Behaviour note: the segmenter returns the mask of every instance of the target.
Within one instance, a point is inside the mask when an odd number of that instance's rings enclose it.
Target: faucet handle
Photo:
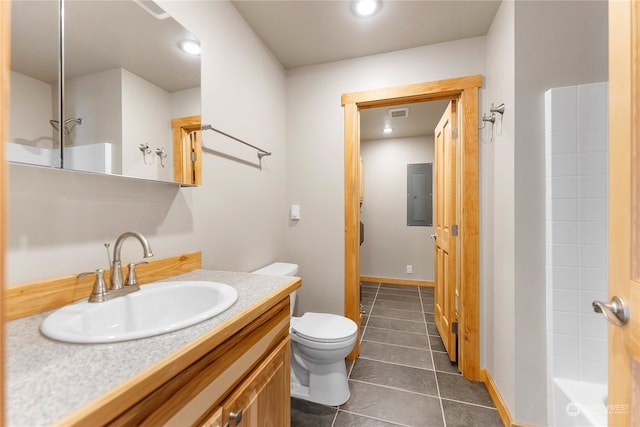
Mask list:
[[[107,253],[108,265],[111,265],[112,263],[110,254],[109,249],[110,251],[110,243],[107,242],[103,244],[105,248]]]
[[[104,278],[104,269],[98,269],[94,272],[85,272],[78,275],[77,278],[82,278],[95,273],[96,277],[93,287],[92,292],[89,297],[88,302],[102,302],[106,300],[106,296],[107,292],[106,285]]]
[[[134,286],[138,284],[137,281],[137,277],[135,269],[136,266],[142,264],[148,264],[147,260],[137,263],[129,263],[128,265],[128,269],[127,278],[125,282],[125,286]]]

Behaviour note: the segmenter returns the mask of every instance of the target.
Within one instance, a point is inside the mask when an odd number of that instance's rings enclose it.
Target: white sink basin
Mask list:
[[[61,308],[49,315],[42,323],[40,329],[45,336],[56,340],[75,343],[103,343],[125,341],[158,335],[187,327],[210,318],[224,311],[234,304],[238,297],[237,291],[231,286],[217,282],[201,281],[184,281],[180,282],[164,282],[142,286],[139,291],[101,303],[90,303],[85,300]]]

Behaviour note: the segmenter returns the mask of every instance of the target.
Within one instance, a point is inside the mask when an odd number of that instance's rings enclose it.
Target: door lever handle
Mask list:
[[[438,239],[437,238],[437,235],[435,234],[431,234],[430,237],[434,240]]]
[[[629,313],[627,305],[624,302],[619,296],[613,296],[610,303],[598,301],[592,301],[592,307],[594,312],[603,314],[609,323],[618,326],[622,326],[629,322]]]

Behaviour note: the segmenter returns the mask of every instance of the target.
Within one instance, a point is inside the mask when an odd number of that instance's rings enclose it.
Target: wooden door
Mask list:
[[[609,426],[640,426],[640,161],[638,157],[640,150],[640,51],[640,3],[636,0],[609,1],[609,204],[609,297],[618,296],[626,303],[629,315],[629,322],[622,326],[609,325],[609,362],[608,376],[609,388],[607,406]]]
[[[435,306],[434,315],[437,328],[451,361],[456,361],[457,335],[454,331],[454,322],[456,322],[455,301],[456,271],[456,242],[454,226],[456,222],[456,147],[454,135],[454,130],[456,122],[456,101],[451,101],[435,129],[435,192],[436,196],[435,233]]]
[[[201,133],[196,131],[201,130],[201,115],[173,118],[171,122],[173,138],[174,168],[174,182],[190,185],[201,185],[202,150]]]
[[[290,425],[290,372],[289,368],[290,348],[290,340],[288,336],[239,386],[222,405],[223,409],[222,421],[223,425],[247,427],[285,427]]]

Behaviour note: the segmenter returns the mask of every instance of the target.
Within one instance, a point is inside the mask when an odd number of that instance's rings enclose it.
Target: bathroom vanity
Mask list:
[[[232,307],[213,318],[181,330],[149,338],[110,344],[69,344],[50,340],[41,335],[38,328],[48,312],[36,314],[7,323],[7,425],[151,425],[262,426],[266,425],[285,426],[290,422],[290,390],[289,294],[301,286],[300,278],[263,276],[254,274],[213,271],[199,269],[167,278],[162,281],[183,280],[205,280],[226,283],[236,288],[240,297]]]

